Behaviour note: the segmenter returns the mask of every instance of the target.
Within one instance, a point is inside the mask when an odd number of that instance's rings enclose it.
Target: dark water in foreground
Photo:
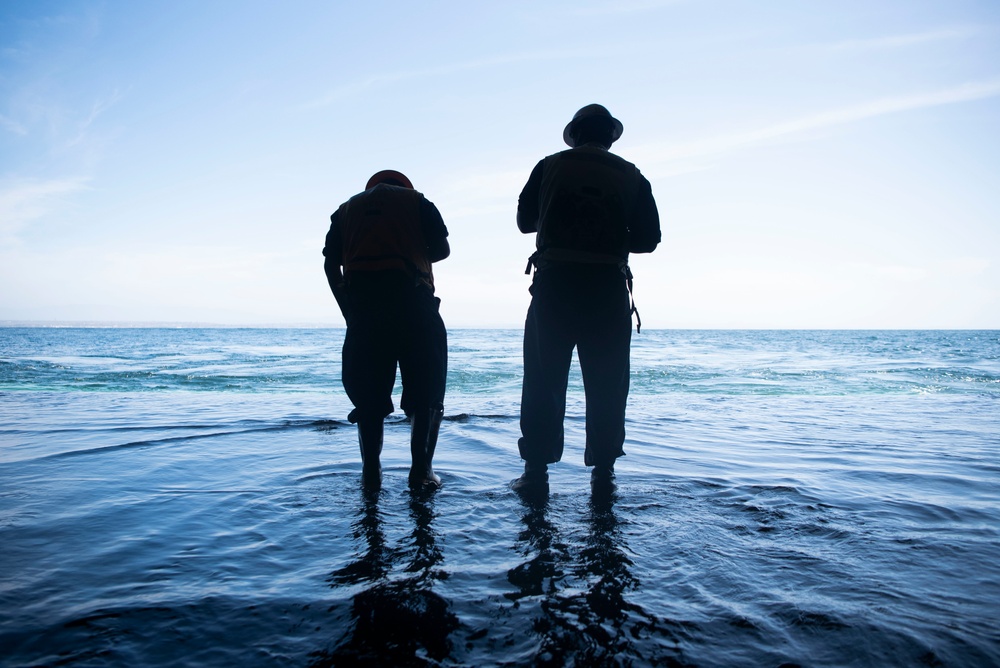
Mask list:
[[[994,666],[1000,658],[1000,332],[651,332],[635,337],[627,443],[614,490],[592,490],[583,460],[583,409],[578,377],[571,388],[565,460],[551,469],[549,493],[521,498],[507,484],[521,471],[516,448],[520,371],[518,331],[453,331],[447,414],[435,463],[445,487],[430,497],[406,491],[408,425],[396,419],[387,426],[383,492],[367,497],[358,488],[360,463],[339,380],[338,330],[92,330],[0,328],[0,665],[146,666],[341,665]]]

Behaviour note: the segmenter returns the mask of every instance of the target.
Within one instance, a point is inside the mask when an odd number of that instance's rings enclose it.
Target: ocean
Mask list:
[[[517,450],[521,370],[520,330],[452,330],[444,422],[434,464],[444,484],[436,494],[408,492],[408,426],[398,411],[387,420],[381,492],[362,492],[357,438],[340,380],[341,329],[29,328],[0,327],[0,666],[999,666],[1000,648],[1000,331],[647,331],[634,335],[625,457],[618,461],[616,489],[593,488],[583,463],[584,405],[578,367],[570,379],[564,460],[550,468],[549,492],[522,496],[509,488],[522,469]]]

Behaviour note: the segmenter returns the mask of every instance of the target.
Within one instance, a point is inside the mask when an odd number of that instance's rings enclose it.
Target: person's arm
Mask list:
[[[342,246],[342,237],[338,212],[331,215],[331,225],[326,237],[325,246],[323,250],[324,259],[324,270],[330,287],[346,323],[348,319],[345,281],[341,267],[343,251]]]
[[[544,160],[538,162],[531,172],[530,176],[519,197],[517,211],[517,224],[520,231],[526,234],[537,232],[538,221],[540,213],[539,208],[539,200]]]
[[[661,234],[659,218],[657,207],[651,191],[651,186],[648,180],[640,176],[641,184],[634,217],[630,226],[629,245],[629,252],[636,253],[646,253],[654,251],[661,240]]]
[[[436,206],[424,197],[420,199],[420,220],[421,228],[427,247],[428,259],[433,263],[447,258],[450,254],[450,246],[448,240],[448,231],[441,215]]]

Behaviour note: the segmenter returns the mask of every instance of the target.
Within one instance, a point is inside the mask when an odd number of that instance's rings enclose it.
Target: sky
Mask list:
[[[517,197],[537,160],[564,149],[562,127],[586,103],[602,103],[625,127],[613,151],[637,165],[653,186],[664,238],[656,252],[630,257],[643,328],[1000,328],[1000,2],[941,0],[603,0],[474,2],[122,1],[41,1],[0,3],[0,322],[208,323],[228,325],[344,325],[323,274],[321,252],[331,213],[380,169],[400,169],[442,211],[453,254],[434,268],[442,315],[448,327],[521,327],[530,297],[524,268],[535,241],[515,227]]]

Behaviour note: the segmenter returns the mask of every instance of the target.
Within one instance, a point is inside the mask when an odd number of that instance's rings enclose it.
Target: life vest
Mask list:
[[[641,332],[641,320],[633,298],[633,276],[627,263],[629,243],[629,222],[632,218],[641,185],[641,176],[635,165],[597,146],[584,145],[546,157],[543,166],[535,253],[529,258],[525,273],[530,273],[532,266],[542,268],[551,263],[571,262],[580,263],[617,264],[625,280],[631,303],[630,313],[636,315],[636,331]]]
[[[427,255],[426,244],[420,223],[420,203],[423,195],[415,190],[384,184],[379,184],[353,197],[341,206],[338,213],[341,223],[344,273],[349,282],[351,273],[393,270],[403,270],[433,289],[433,279],[431,263]]]
[[[558,261],[623,264],[627,262],[629,226],[641,181],[638,169],[631,163],[596,146],[585,145],[549,156],[544,160],[540,196],[535,262]]]

